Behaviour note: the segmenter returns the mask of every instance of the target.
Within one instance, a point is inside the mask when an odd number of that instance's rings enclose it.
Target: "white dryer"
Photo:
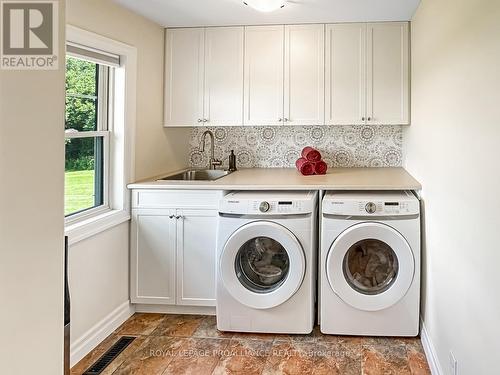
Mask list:
[[[327,334],[379,336],[417,336],[419,326],[420,260],[420,212],[418,199],[409,191],[401,192],[327,192],[322,202],[321,230],[320,279],[320,331]]]
[[[316,270],[316,238],[317,192],[250,192],[231,192],[220,201],[217,247],[217,290],[216,299],[217,329],[227,331],[303,334],[312,332],[315,320]]]

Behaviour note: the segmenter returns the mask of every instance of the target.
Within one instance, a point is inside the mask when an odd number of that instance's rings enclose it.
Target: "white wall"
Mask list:
[[[422,184],[425,212],[423,317],[426,328],[435,347],[440,365],[445,374],[449,373],[449,350],[453,351],[459,363],[459,374],[491,374],[497,366],[500,331],[500,293],[498,289],[500,257],[500,243],[498,239],[500,203],[500,55],[500,2],[492,0],[423,0],[412,22],[412,124],[404,134],[406,167]]]
[[[128,223],[124,223],[112,229],[105,231],[98,235],[75,244],[71,248],[69,272],[72,298],[72,333],[75,339],[81,337],[86,334],[89,327],[93,327],[96,323],[96,317],[104,317],[120,305],[129,300],[128,267]]]
[[[189,129],[166,129],[162,127],[163,121],[163,89],[164,29],[158,25],[114,3],[110,0],[68,0],[67,23],[81,28],[122,42],[136,47],[138,56],[137,93],[137,123],[135,145],[135,168],[136,180],[183,168],[187,165],[188,154]]]
[[[86,239],[71,246],[69,257],[69,278],[71,294],[71,365],[75,364],[88,352],[106,337],[133,313],[129,300],[129,223],[125,222],[90,238]]]
[[[0,195],[1,199],[0,218],[0,353],[1,373],[13,375],[38,374],[49,375],[62,374],[63,364],[63,214],[64,158],[64,63],[55,71],[10,71],[0,70]],[[64,58],[64,48],[65,0],[59,0],[59,13],[60,59]]]
[[[190,133],[190,129],[166,129],[162,128],[163,118],[163,83],[164,29],[156,24],[121,7],[108,0],[67,0],[67,23],[133,46],[137,48],[137,121],[134,138],[130,141],[135,145],[135,179],[140,179],[182,168],[187,165],[188,140]],[[125,223],[73,245],[70,250],[70,275],[72,306],[71,338],[72,348],[72,361],[77,360],[109,333],[108,331],[126,317],[129,294],[129,224]]]

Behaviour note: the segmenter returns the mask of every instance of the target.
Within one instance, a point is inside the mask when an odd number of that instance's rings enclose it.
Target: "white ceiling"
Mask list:
[[[242,0],[113,0],[116,2],[166,27],[214,26],[237,25],[309,23],[350,22],[385,21],[401,21],[410,20],[421,0],[290,0],[284,8],[271,13],[262,13],[243,5]]]

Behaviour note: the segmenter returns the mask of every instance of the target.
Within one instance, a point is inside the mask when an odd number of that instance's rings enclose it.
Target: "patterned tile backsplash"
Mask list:
[[[215,134],[215,157],[223,161],[223,165],[227,168],[229,151],[234,149],[237,159],[237,167],[241,168],[260,167],[293,167],[303,147],[310,145],[317,148],[322,154],[325,161],[329,167],[386,167],[401,166],[402,160],[402,126],[357,125],[353,126],[279,126],[245,127],[199,127],[193,128],[190,140],[189,162],[191,167],[206,167],[208,163],[208,147],[204,153],[199,152],[199,147],[202,134],[207,128]]]

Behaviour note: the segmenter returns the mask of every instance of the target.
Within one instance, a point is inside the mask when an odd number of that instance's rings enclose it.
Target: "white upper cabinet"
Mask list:
[[[326,123],[330,125],[369,124],[409,124],[409,46],[408,23],[404,22],[392,22],[388,23],[360,24],[343,24],[327,25],[326,48]]]
[[[184,126],[207,125],[219,126],[230,125],[241,125],[243,116],[243,51],[244,27],[219,27],[211,28],[166,29],[165,109],[165,126]]]
[[[204,60],[204,29],[191,28],[187,29],[166,29],[165,81],[165,93],[164,122],[166,126],[191,126],[197,123],[203,119],[203,96]]]
[[[326,125],[344,125],[364,123],[366,110],[366,24],[344,24],[326,25],[326,96]]]
[[[244,27],[217,27],[205,29],[205,76],[204,115],[203,117],[208,125],[221,126],[235,126],[243,124],[243,75],[244,31]]]
[[[245,52],[244,75],[244,125],[279,125],[283,123],[283,100],[284,88],[283,84],[284,72],[284,26],[257,26],[253,27],[245,27]]]
[[[408,22],[395,23],[375,23],[367,25],[367,73],[368,77],[367,84],[367,114],[368,122],[372,124],[409,124],[409,37]]]
[[[284,125],[324,125],[324,73],[325,65],[324,38],[325,30],[324,25],[290,25],[285,27],[285,35],[284,94]]]
[[[379,23],[349,23],[343,24],[283,25],[170,29],[166,30],[165,87],[165,126],[316,125],[385,124],[403,125],[409,124],[409,24],[405,22],[383,22]]]

